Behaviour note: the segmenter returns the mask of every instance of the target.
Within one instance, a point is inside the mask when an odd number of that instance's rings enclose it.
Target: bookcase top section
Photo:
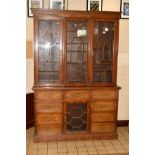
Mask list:
[[[44,9],[32,9],[32,14],[33,12],[34,17],[37,16],[55,16],[63,18],[67,17],[71,17],[74,18],[72,17],[83,18],[101,18],[120,19],[121,12],[120,14],[120,12],[108,11],[81,11],[65,10],[60,10]]]

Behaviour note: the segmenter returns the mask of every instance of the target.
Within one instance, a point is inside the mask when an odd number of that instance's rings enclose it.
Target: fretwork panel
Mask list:
[[[114,33],[114,23],[112,22],[105,22],[99,21],[101,22],[94,22],[94,32],[93,49],[93,81],[96,82],[112,82],[112,74],[113,56],[113,51]]]
[[[86,82],[86,74],[87,70],[86,66],[87,54],[87,33],[87,22],[85,21],[68,21],[67,32],[67,82],[72,83],[82,83]]]
[[[59,67],[60,59],[60,37],[61,33],[60,22],[56,20],[40,20],[39,23],[39,33],[38,46],[39,60],[38,75],[38,79],[40,83],[59,83],[60,73],[60,65]]]

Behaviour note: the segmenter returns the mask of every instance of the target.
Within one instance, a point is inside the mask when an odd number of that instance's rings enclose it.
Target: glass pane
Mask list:
[[[86,131],[87,127],[87,104],[79,103],[69,103],[67,104],[66,119],[66,129],[69,131]]]
[[[38,78],[40,83],[58,83],[59,81],[59,77],[60,71],[59,66],[60,60],[60,25],[59,21],[54,20],[50,21],[46,20],[40,20],[39,23],[39,38],[38,42],[39,52],[39,65],[38,72],[39,77]]]
[[[93,78],[94,82],[112,82],[112,73],[113,55],[113,51],[114,33],[114,23],[112,22],[95,22],[94,35],[93,46],[94,44],[93,51],[93,56],[94,54],[93,61]]]
[[[80,22],[70,21],[68,22],[67,33],[67,81],[70,82],[85,82],[86,78],[86,64],[87,40],[87,22]]]

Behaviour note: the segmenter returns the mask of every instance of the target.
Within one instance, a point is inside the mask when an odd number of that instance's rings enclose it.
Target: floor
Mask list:
[[[26,131],[27,132],[26,135],[27,139],[26,143],[27,147],[27,154],[25,155],[100,155],[116,153],[128,153],[129,151],[129,145],[128,140],[129,142],[129,136],[128,127],[118,127],[118,139],[116,140],[100,140],[84,141],[80,141],[60,142],[51,142],[39,143],[35,143],[33,142],[34,128],[31,128]]]

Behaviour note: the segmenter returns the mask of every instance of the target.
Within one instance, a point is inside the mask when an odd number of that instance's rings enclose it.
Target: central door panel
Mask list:
[[[65,110],[66,108],[65,115],[65,131],[68,132],[74,132],[83,131],[87,131],[88,122],[87,117],[88,119],[88,107],[87,103],[83,103],[77,102],[79,103],[65,103]]]

